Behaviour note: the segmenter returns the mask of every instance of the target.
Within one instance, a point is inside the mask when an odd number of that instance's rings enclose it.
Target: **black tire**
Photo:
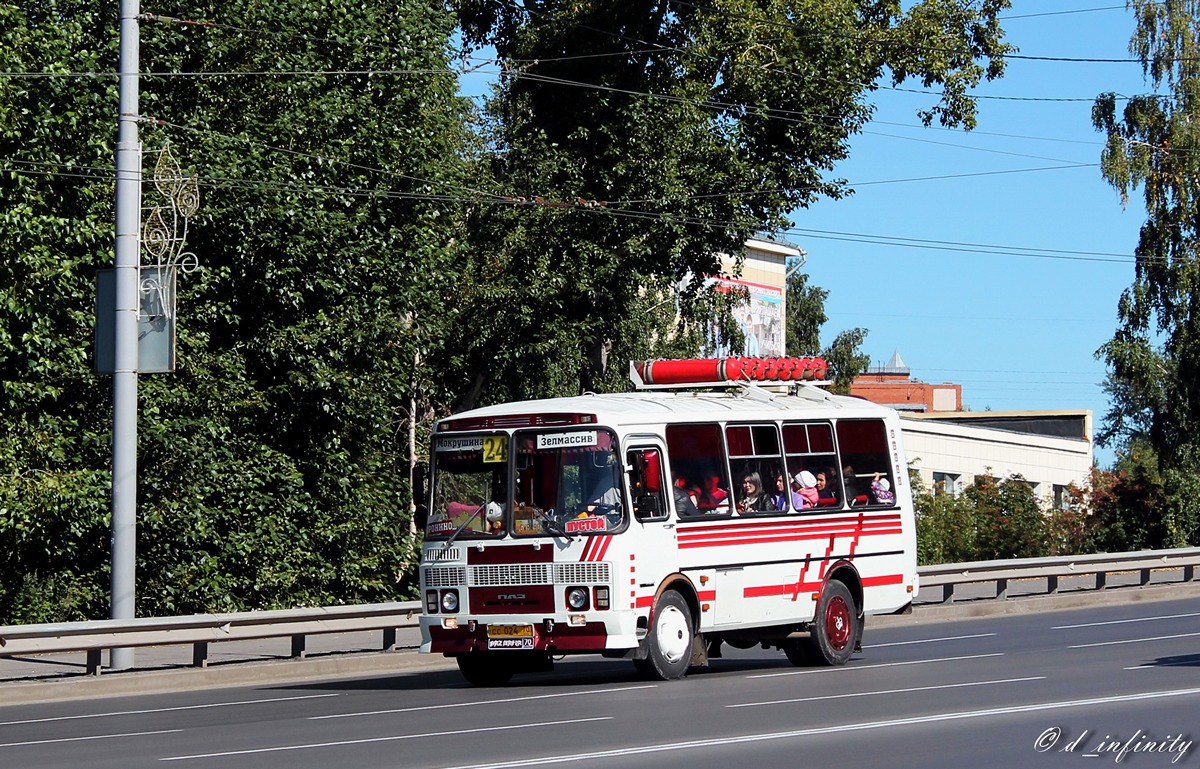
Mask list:
[[[634,666],[643,677],[652,680],[672,680],[684,677],[690,665],[695,633],[694,622],[686,602],[678,592],[669,589],[662,594],[654,608],[649,632],[645,640],[647,651],[646,659],[634,659]]]
[[[481,653],[475,653],[457,657],[457,663],[462,675],[470,684],[480,687],[495,687],[502,686],[508,683],[514,674],[513,666],[502,659],[497,654]]]
[[[814,642],[807,638],[786,639],[781,647],[790,663],[798,667],[808,667],[818,664],[819,653]]]
[[[817,664],[836,666],[844,665],[849,661],[861,639],[862,629],[862,618],[849,588],[841,581],[831,580],[826,585],[822,592],[812,624],[810,645]]]

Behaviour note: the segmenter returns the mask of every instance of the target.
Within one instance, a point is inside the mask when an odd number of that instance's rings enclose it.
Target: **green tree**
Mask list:
[[[487,272],[526,300],[513,305],[505,291],[477,297],[482,324],[460,363],[477,382],[474,391],[489,397],[532,370],[554,372],[531,385],[592,388],[601,379],[596,364],[605,349],[618,361],[627,357],[614,327],[649,286],[689,282],[681,307],[685,321],[696,318],[703,276],[719,274],[718,254],[737,254],[750,234],[781,229],[786,214],[821,197],[845,195],[846,184],[827,176],[871,113],[866,99],[879,79],[900,83],[911,77],[943,89],[943,99],[923,112],[925,120],[972,127],[976,116],[968,90],[983,79],[1001,75],[1005,51],[997,19],[1008,0],[923,0],[904,10],[892,0],[821,3],[796,0],[730,0],[702,5],[656,0],[580,3],[556,0],[532,6],[463,0],[456,4],[468,44],[493,46],[506,69],[486,109],[485,142],[495,150],[487,173],[479,175],[511,204],[478,207],[469,228],[480,261],[493,265]],[[513,339],[529,340],[520,361],[507,360]]]
[[[975,560],[989,560],[1013,558],[1038,557],[1047,554],[1045,519],[1029,484],[1021,476],[1014,476],[1000,481],[988,475],[979,475],[963,493],[974,507],[975,527]]]
[[[789,265],[785,297],[786,315],[785,323],[787,355],[792,356],[809,356],[821,353],[820,338],[821,329],[828,320],[823,304],[828,296],[828,290],[808,284],[808,275],[799,271],[798,266]]]
[[[1182,470],[1196,453],[1200,422],[1200,297],[1200,199],[1196,181],[1200,176],[1200,100],[1200,30],[1194,22],[1200,12],[1197,0],[1128,0],[1138,23],[1129,45],[1156,93],[1131,97],[1119,111],[1117,95],[1110,93],[1097,98],[1093,110],[1093,124],[1108,137],[1101,161],[1104,177],[1127,200],[1135,189],[1141,186],[1148,217],[1140,232],[1132,286],[1123,293],[1118,306],[1119,329],[1098,353],[1111,367],[1110,393],[1116,395],[1102,439],[1122,446],[1144,434],[1166,473]]]
[[[7,567],[0,571],[0,624],[14,617],[42,620],[103,616],[107,591],[109,475],[106,471],[109,446],[105,404],[111,401],[109,385],[92,374],[90,349],[96,269],[105,253],[112,255],[112,161],[111,148],[116,102],[113,82],[98,78],[69,78],[64,73],[110,71],[117,57],[111,15],[94,2],[0,3],[0,73],[48,72],[58,76],[33,78],[0,75],[0,437],[0,549]],[[110,117],[105,131],[97,130],[100,116]]]
[[[453,340],[441,308],[454,302],[463,217],[455,199],[463,196],[470,136],[448,57],[453,21],[442,5],[403,0],[382,5],[287,0],[272,5],[269,24],[245,25],[263,17],[254,3],[226,0],[171,8],[182,19],[218,22],[212,26],[142,23],[142,67],[149,72],[208,74],[142,78],[141,112],[156,119],[143,133],[149,173],[157,150],[169,140],[187,171],[200,176],[202,206],[190,225],[189,243],[202,269],[179,279],[179,371],[141,377],[139,436],[139,607],[146,614],[388,599],[408,595],[416,544],[407,523],[411,423],[453,399],[440,391],[435,362]],[[89,371],[95,269],[112,263],[112,148],[117,110],[115,80],[64,76],[69,72],[112,72],[117,62],[115,8],[97,1],[45,2],[0,6],[0,71],[63,73],[63,77],[0,77],[0,297],[0,373],[5,441],[0,453],[0,539],[14,567],[0,576],[0,619],[103,617],[107,595],[107,483],[110,383]]]
[[[965,496],[951,494],[940,488],[925,489],[918,472],[910,472],[916,517],[918,562],[923,565],[928,564],[955,563],[973,560],[975,555],[975,531],[974,508],[970,499]]]

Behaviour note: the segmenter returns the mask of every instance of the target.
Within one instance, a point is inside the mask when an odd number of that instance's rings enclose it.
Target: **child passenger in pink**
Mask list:
[[[818,501],[818,491],[816,487],[817,482],[815,476],[810,471],[804,470],[794,476],[793,481],[793,490],[800,498],[802,503],[798,506],[802,509],[812,508],[816,506]]]

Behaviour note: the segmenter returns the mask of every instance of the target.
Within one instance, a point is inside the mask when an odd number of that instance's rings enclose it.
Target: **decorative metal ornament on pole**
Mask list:
[[[140,267],[141,149],[138,136],[139,104],[139,0],[120,0],[119,104],[118,133],[115,155],[116,177],[115,288],[111,526],[111,593],[110,618],[131,620],[135,615],[137,457],[138,317],[140,309]],[[117,670],[128,669],[134,665],[133,648],[119,648],[110,651],[110,667]]]

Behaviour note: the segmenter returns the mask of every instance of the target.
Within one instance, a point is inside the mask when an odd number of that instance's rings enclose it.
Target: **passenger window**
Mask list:
[[[803,509],[841,507],[843,493],[838,471],[837,455],[834,449],[833,432],[831,425],[826,422],[788,423],[783,426],[783,438],[786,469],[794,491],[801,497]]]
[[[709,516],[730,514],[732,509],[731,489],[724,447],[719,424],[694,424],[690,425],[671,425],[666,428],[667,449],[673,474],[674,483],[695,498],[695,505],[699,514]]]
[[[890,506],[895,504],[897,477],[891,463],[886,427],[882,420],[839,421],[837,428],[838,443],[842,460],[842,471],[846,488],[846,498],[851,506]]]
[[[787,511],[790,506],[788,485],[784,476],[779,434],[775,424],[733,425],[726,428],[726,438],[728,443],[730,464],[733,474],[736,509],[740,515],[751,515],[777,513]]]

